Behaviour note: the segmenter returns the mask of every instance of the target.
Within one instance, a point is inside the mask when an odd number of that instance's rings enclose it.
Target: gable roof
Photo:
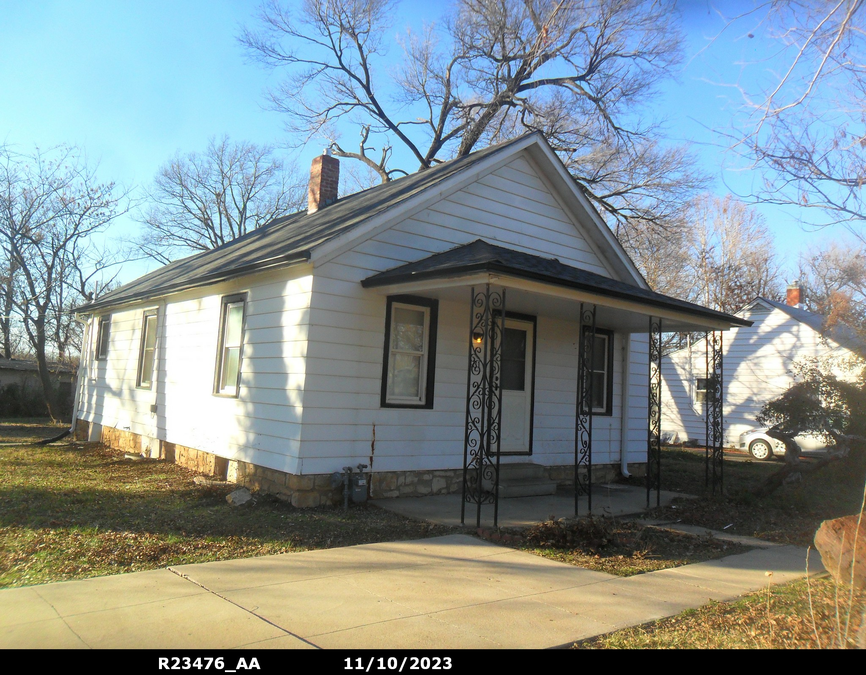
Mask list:
[[[750,321],[736,317],[585,270],[564,264],[555,258],[547,258],[494,245],[480,239],[468,244],[376,274],[361,281],[364,287],[386,286],[409,281],[418,281],[458,276],[480,272],[493,272],[599,294],[608,297],[639,301],[645,304],[677,311],[684,311],[694,315],[719,320],[728,321],[734,325],[747,326],[752,325]]]
[[[434,190],[447,180],[489,161],[494,161],[535,141],[549,149],[546,140],[539,132],[534,132],[440,165],[342,198],[333,204],[312,214],[302,211],[280,218],[219,247],[172,262],[75,309],[83,313],[157,297],[277,267],[283,267],[309,261],[315,248],[353,230],[363,223],[409,200]],[[630,262],[632,273],[641,277],[611,233],[605,240]],[[582,194],[579,185],[569,176],[571,187]],[[601,228],[608,229],[595,213]]]
[[[810,327],[815,331],[839,344],[840,346],[854,351],[862,356],[866,357],[866,342],[855,330],[843,324],[836,324],[831,327],[826,327],[826,317],[822,315],[781,302],[758,296],[751,302],[741,309],[737,314],[744,313],[759,303],[767,305],[772,309],[780,310],[792,318]]]

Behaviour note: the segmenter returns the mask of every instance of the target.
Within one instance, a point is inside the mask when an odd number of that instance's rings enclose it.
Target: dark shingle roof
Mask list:
[[[363,287],[375,287],[482,272],[494,272],[595,293],[609,297],[638,301],[642,303],[703,317],[725,321],[738,326],[748,326],[752,323],[747,320],[664,295],[656,292],[564,264],[553,258],[546,258],[494,245],[479,239],[469,244],[376,274],[362,281]]]
[[[220,247],[173,262],[139,278],[77,309],[81,311],[91,311],[179,291],[270,268],[309,260],[312,248],[352,229],[363,222],[500,152],[505,152],[511,145],[524,140],[523,136],[440,165],[346,197],[312,215],[302,211],[276,220]]]

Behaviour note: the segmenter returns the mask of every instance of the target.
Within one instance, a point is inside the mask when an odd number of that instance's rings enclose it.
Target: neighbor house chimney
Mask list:
[[[803,309],[803,298],[799,280],[795,281],[787,286],[787,290],[786,305]]]
[[[308,192],[308,214],[312,214],[337,201],[339,178],[339,160],[329,155],[330,150],[326,149],[323,154],[314,158],[312,162]]]

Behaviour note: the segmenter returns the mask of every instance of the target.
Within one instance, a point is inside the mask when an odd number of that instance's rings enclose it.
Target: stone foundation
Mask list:
[[[274,495],[300,508],[305,508],[342,503],[342,486],[335,489],[331,486],[331,474],[295,475],[237,460],[229,460],[208,452],[148,437],[127,430],[93,424],[79,419],[76,424],[75,439],[81,441],[96,441],[114,449],[174,463],[196,472],[222,480],[228,480],[251,490]],[[374,472],[370,479],[370,495],[372,499],[441,495],[462,492],[462,469],[390,472]],[[619,465],[594,465],[592,469],[593,483],[607,483],[616,481],[620,475]],[[548,479],[564,486],[573,485],[573,466],[545,466]],[[645,476],[645,464],[629,464],[629,472],[635,476]]]

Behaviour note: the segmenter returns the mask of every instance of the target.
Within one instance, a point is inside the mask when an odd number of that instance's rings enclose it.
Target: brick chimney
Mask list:
[[[786,305],[803,309],[803,298],[799,280],[795,281],[787,286]]]
[[[312,162],[308,192],[308,214],[312,214],[337,201],[339,180],[339,160],[329,154],[330,150],[326,149],[323,154],[314,158]]]

